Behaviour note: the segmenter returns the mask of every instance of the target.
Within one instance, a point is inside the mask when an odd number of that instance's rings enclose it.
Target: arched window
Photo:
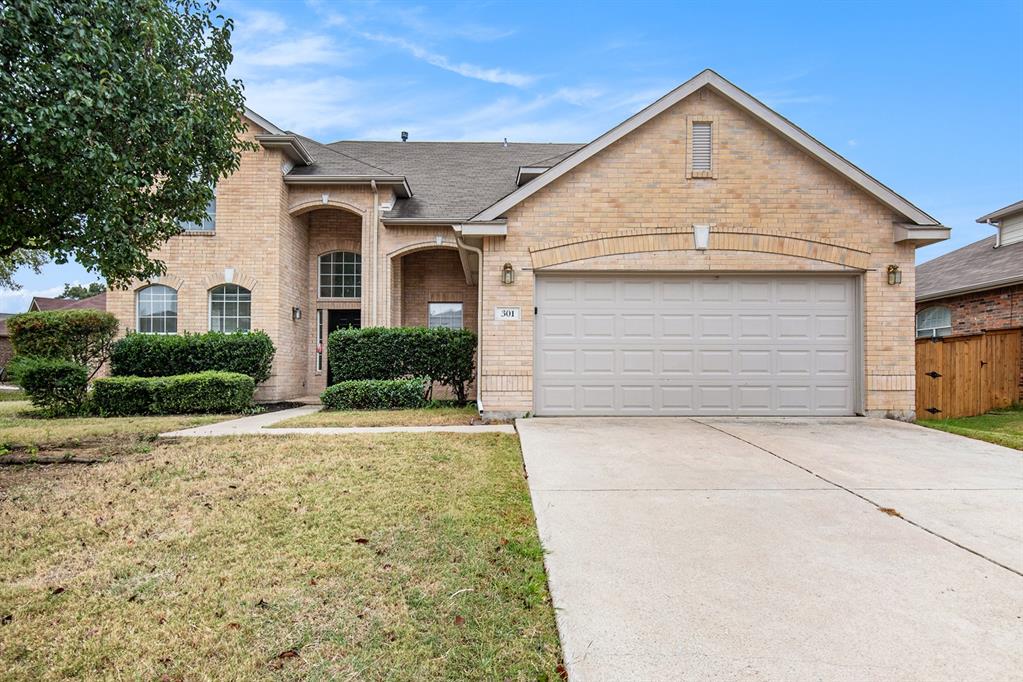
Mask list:
[[[941,337],[950,334],[952,330],[951,317],[951,313],[949,308],[942,306],[933,306],[919,311],[916,316],[916,334],[917,338],[922,338]]]
[[[157,284],[148,286],[137,293],[137,329],[140,333],[171,334],[177,333],[177,291],[167,286]]]
[[[245,331],[251,331],[251,292],[243,287],[233,284],[223,284],[211,289],[209,293],[209,330],[214,331],[224,332]]]
[[[361,254],[355,253],[338,251],[324,254],[319,257],[319,298],[361,298]]]

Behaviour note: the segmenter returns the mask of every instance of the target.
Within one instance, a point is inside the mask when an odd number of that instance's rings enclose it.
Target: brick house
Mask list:
[[[206,223],[189,226],[155,254],[168,264],[167,276],[108,294],[108,306],[129,330],[162,333],[242,328],[266,330],[278,347],[273,376],[260,390],[261,399],[281,399],[317,393],[326,386],[329,369],[323,349],[328,331],[343,325],[462,325],[480,332],[477,386],[481,409],[488,414],[871,414],[911,417],[914,407],[914,251],[917,246],[947,238],[949,229],[720,76],[706,70],[589,144],[397,142],[318,142],[281,129],[247,109],[248,136],[261,147],[244,155],[240,169],[220,183]]]
[[[988,224],[996,228],[996,234],[924,263],[917,267],[917,337],[970,335],[990,331],[1023,327],[1023,200],[976,219],[978,223]],[[1020,369],[1020,396],[1023,400],[1023,365]]]

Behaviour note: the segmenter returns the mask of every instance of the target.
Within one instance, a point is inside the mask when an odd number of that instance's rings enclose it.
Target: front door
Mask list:
[[[343,310],[327,310],[327,330],[328,339],[330,333],[338,329],[344,328],[361,327],[361,313],[360,309],[347,309]],[[334,383],[328,352],[327,371],[327,382],[328,386]]]

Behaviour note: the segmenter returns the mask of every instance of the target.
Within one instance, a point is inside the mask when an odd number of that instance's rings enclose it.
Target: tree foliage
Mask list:
[[[101,273],[113,287],[131,280],[163,274],[164,266],[148,254],[180,230],[179,223],[202,220],[216,181],[237,169],[242,149],[253,147],[237,137],[244,127],[239,115],[244,103],[241,83],[224,75],[231,61],[231,21],[215,14],[215,3],[198,0],[5,0],[0,3],[0,264],[22,250],[42,252],[61,264],[73,258],[88,269]]]
[[[0,289],[17,290],[22,287],[14,279],[15,272],[21,267],[28,267],[38,273],[47,261],[46,255],[38,251],[23,249],[16,249],[6,256],[0,256]]]
[[[87,285],[73,284],[65,284],[63,292],[57,298],[71,300],[80,300],[97,295],[106,291],[106,285],[101,282],[93,282]]]

